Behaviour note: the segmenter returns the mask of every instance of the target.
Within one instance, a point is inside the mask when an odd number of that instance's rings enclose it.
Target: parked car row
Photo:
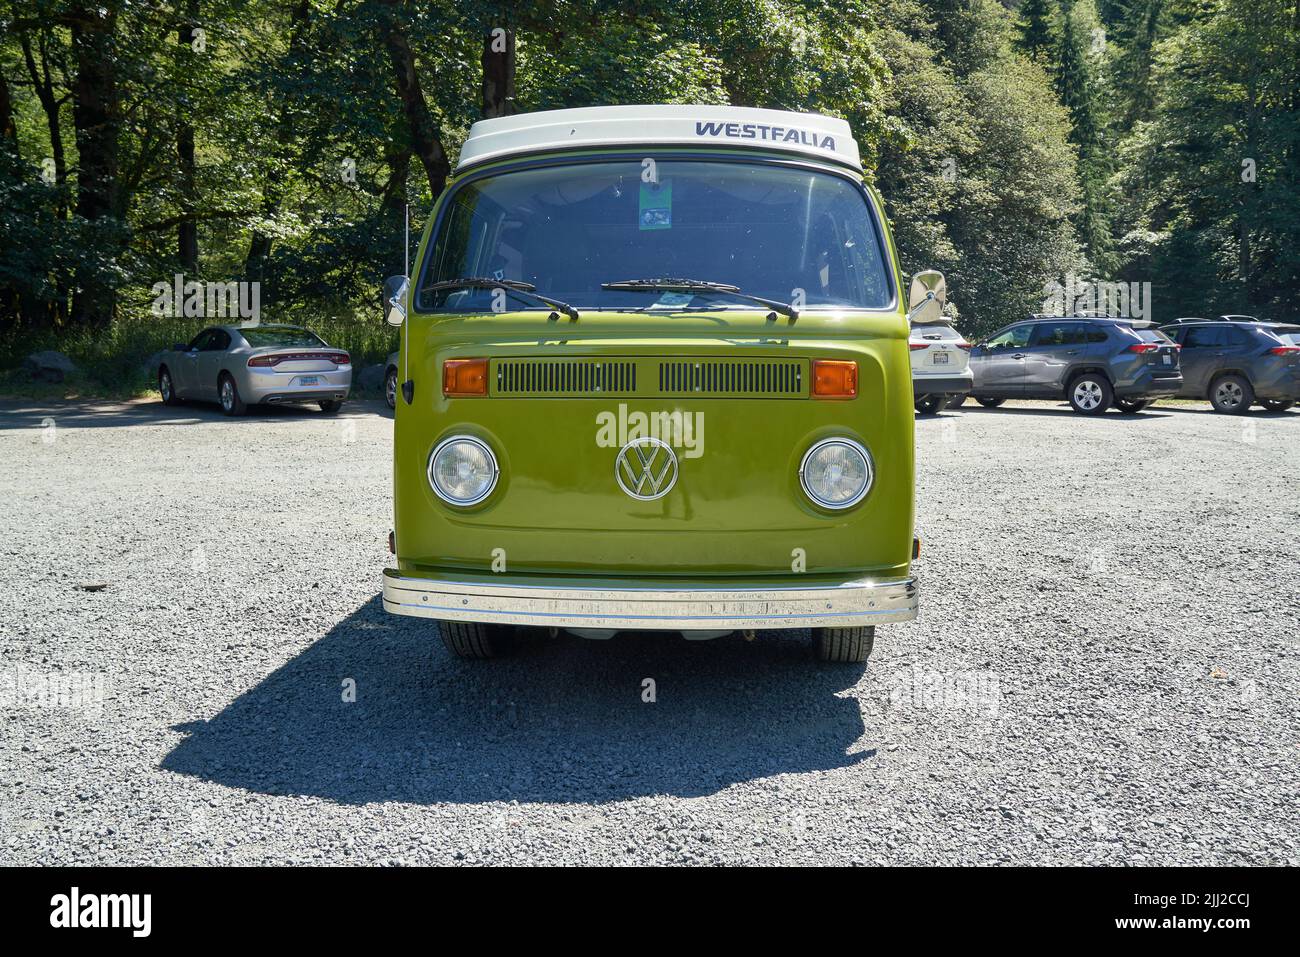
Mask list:
[[[910,336],[916,410],[925,414],[961,404],[970,395],[987,408],[997,407],[1008,399],[1065,399],[1078,414],[1099,415],[1113,406],[1123,412],[1139,412],[1161,397],[1207,399],[1218,413],[1242,414],[1257,403],[1272,411],[1284,411],[1300,399],[1300,325],[1263,321],[1247,316],[1225,316],[1212,320],[1187,317],[1161,327],[1130,319],[1081,315],[1064,317],[1035,315],[1006,327],[972,345],[946,322],[915,325]]]

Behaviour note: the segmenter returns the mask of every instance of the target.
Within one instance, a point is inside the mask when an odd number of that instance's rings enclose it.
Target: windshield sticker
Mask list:
[[[670,229],[672,225],[672,180],[666,179],[659,183],[641,183],[638,222],[640,230]]]

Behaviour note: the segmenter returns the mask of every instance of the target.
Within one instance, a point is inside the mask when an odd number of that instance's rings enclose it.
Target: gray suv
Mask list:
[[[1189,318],[1180,320],[1161,329],[1180,344],[1184,378],[1179,397],[1208,399],[1218,413],[1245,414],[1255,402],[1272,411],[1286,411],[1300,398],[1300,325],[1266,322],[1243,316],[1233,316],[1212,320]]]
[[[973,347],[969,362],[974,374],[973,396],[986,408],[996,407],[1008,398],[1067,399],[1076,412],[1093,416],[1104,412],[1113,404],[1123,412],[1140,412],[1158,397],[1176,395],[1183,387],[1178,347],[1169,337],[1145,323],[1119,318],[1035,316],[1001,330]]]

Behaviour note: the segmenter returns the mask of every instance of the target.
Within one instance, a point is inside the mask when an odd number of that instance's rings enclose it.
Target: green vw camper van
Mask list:
[[[621,632],[674,631],[692,639],[769,629],[808,629],[821,659],[862,662],[872,650],[875,626],[916,617],[912,380],[900,271],[880,200],[864,183],[858,150],[845,121],[816,115],[713,106],[616,106],[525,114],[476,122],[427,225],[410,275],[384,284],[386,319],[402,327],[395,418],[393,567],[384,572],[383,601],[388,612],[433,619],[452,652],[471,659],[497,655],[519,627],[559,629],[601,639]],[[926,271],[911,283],[912,314],[940,310],[945,295],[942,276]]]

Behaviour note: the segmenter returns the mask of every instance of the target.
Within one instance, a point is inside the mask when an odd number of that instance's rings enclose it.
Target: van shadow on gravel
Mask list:
[[[167,770],[261,793],[309,795],[341,802],[598,802],[660,794],[686,797],[711,794],[731,784],[782,773],[828,770],[872,759],[875,751],[848,753],[866,730],[858,700],[838,693],[861,679],[861,667],[814,662],[805,636],[764,635],[751,644],[734,637],[693,643],[671,635],[621,636],[602,642],[563,636],[526,641],[511,658],[465,663],[448,655],[430,622],[387,615],[377,596],[211,719],[177,726],[189,736],[161,762]],[[657,702],[643,703],[643,680],[654,679]],[[356,703],[343,702],[343,681],[356,681]]]

